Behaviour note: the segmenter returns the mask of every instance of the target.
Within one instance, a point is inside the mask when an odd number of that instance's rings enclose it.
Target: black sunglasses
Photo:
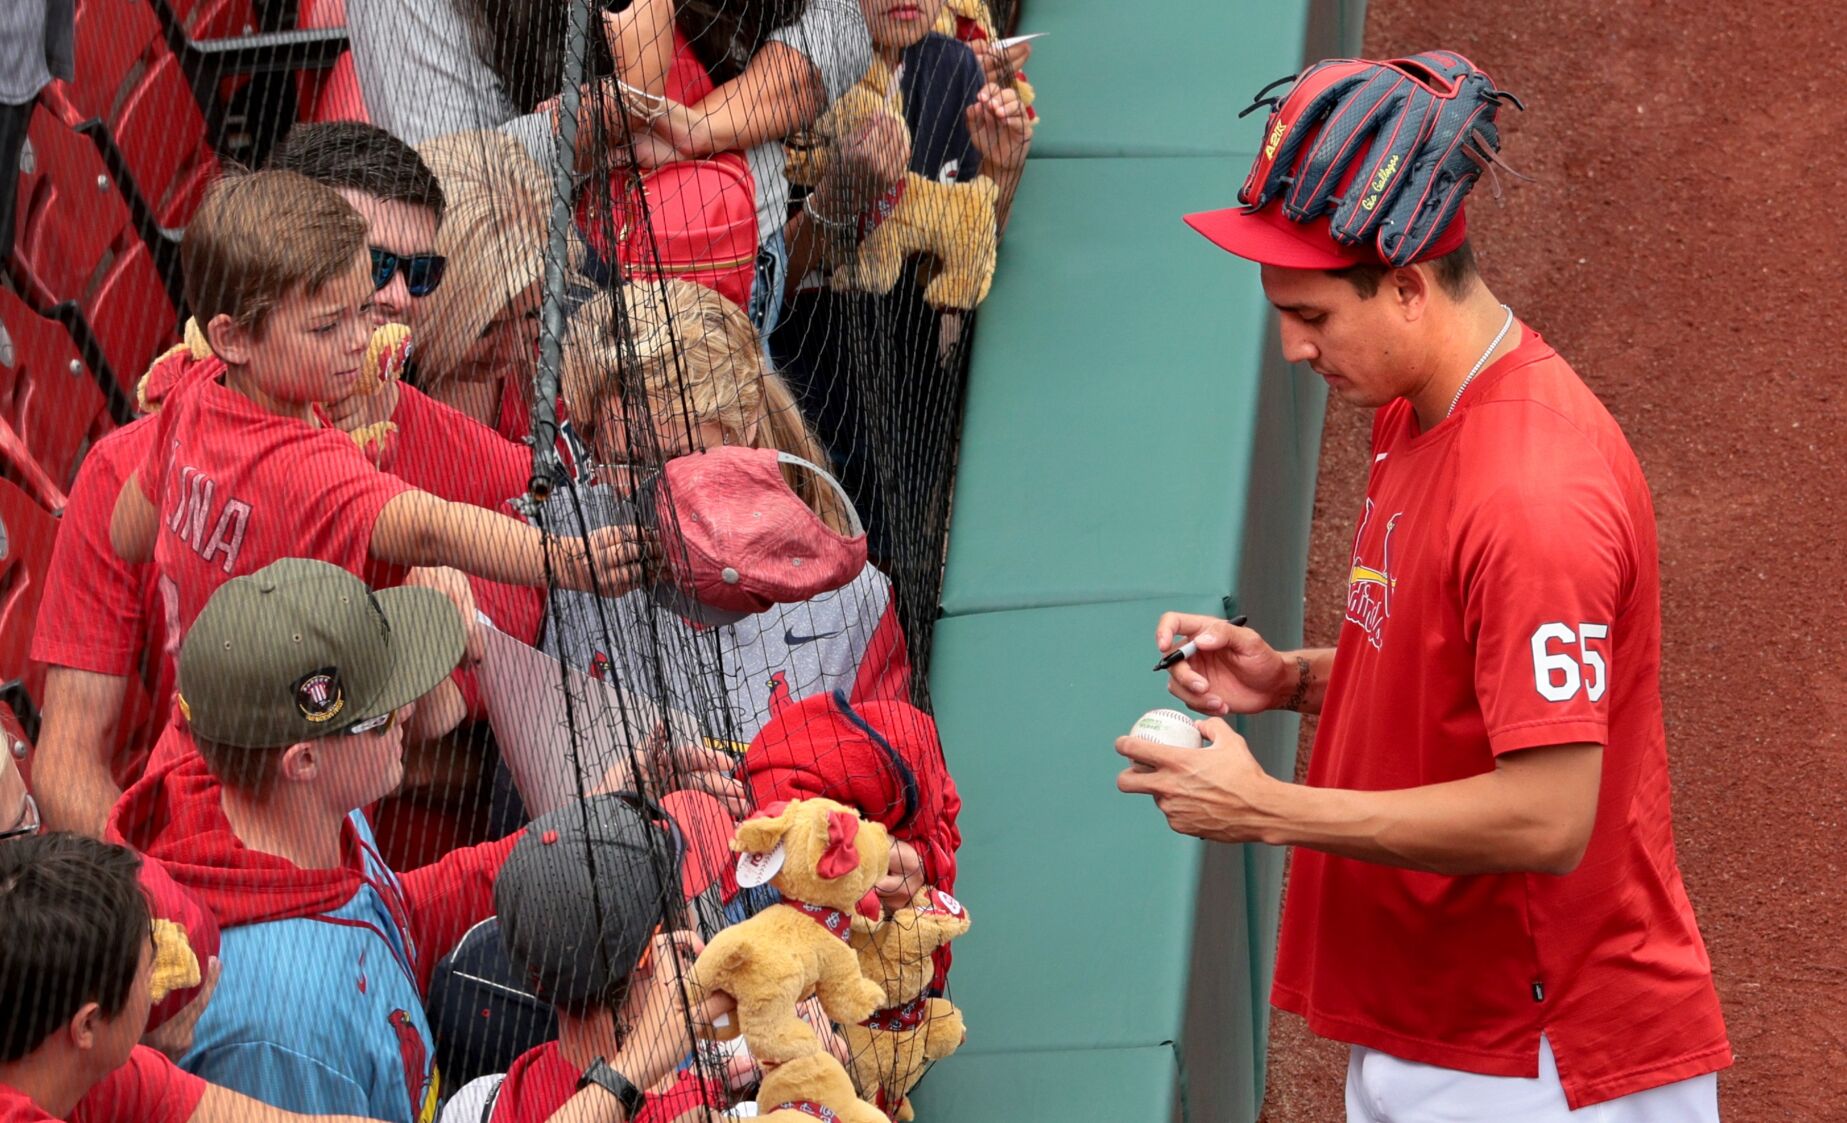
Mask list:
[[[402,270],[408,293],[414,297],[423,297],[434,291],[441,282],[446,265],[446,258],[436,254],[401,256],[374,246],[369,248],[373,270],[372,277],[376,290],[385,287],[396,273]]]

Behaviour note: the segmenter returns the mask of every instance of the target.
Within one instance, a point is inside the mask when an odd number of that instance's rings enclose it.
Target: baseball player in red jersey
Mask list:
[[[1152,771],[1123,771],[1119,788],[1151,795],[1175,831],[1219,841],[1295,845],[1271,1000],[1352,1049],[1346,1091],[1349,1120],[1406,1123],[1428,1120],[1563,1121],[1594,1104],[1602,1121],[1716,1121],[1716,1072],[1732,1060],[1708,961],[1676,863],[1659,685],[1660,607],[1655,519],[1643,474],[1619,427],[1567,363],[1487,289],[1468,247],[1461,198],[1496,156],[1495,110],[1515,101],[1459,55],[1434,52],[1389,63],[1339,59],[1307,70],[1274,109],[1239,208],[1189,216],[1188,222],[1222,248],[1260,264],[1288,360],[1309,365],[1343,401],[1375,409],[1372,469],[1352,546],[1345,619],[1335,647],[1278,653],[1252,628],[1170,612],[1156,626],[1163,652],[1190,638],[1198,652],[1171,668],[1170,691],[1200,713],[1210,751],[1186,751],[1123,737],[1117,750]],[[1306,784],[1269,777],[1222,716],[1281,708],[1322,715]]]

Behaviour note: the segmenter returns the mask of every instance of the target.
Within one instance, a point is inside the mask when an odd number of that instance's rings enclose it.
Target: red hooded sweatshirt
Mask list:
[[[169,725],[156,747],[149,773],[124,794],[109,818],[106,837],[159,860],[173,879],[196,896],[215,915],[221,928],[324,914],[343,907],[375,876],[368,872],[367,856],[377,861],[370,840],[362,837],[350,817],[342,828],[342,867],[305,870],[287,859],[248,848],[234,832],[221,806],[221,789],[185,729]],[[417,952],[413,958],[418,985],[426,989],[435,964],[476,923],[493,914],[492,881],[520,834],[453,852],[437,863],[396,875],[401,891],[381,894],[403,906],[397,923]]]

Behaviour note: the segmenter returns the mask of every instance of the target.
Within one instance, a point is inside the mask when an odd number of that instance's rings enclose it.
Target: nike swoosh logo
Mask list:
[[[818,640],[836,637],[843,633],[837,631],[807,635],[801,635],[789,630],[785,630],[784,638],[787,645],[791,647],[797,646]]]

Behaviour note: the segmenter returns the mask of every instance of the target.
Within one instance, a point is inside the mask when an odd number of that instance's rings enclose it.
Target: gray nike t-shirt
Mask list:
[[[729,625],[700,627],[662,605],[647,590],[609,599],[571,590],[554,590],[542,625],[541,648],[561,660],[694,716],[707,738],[741,752],[780,704],[839,689],[855,697],[867,682],[888,682],[887,667],[865,666],[869,647],[882,660],[904,660],[902,649],[872,642],[882,626],[890,635],[897,627],[889,581],[869,564],[849,584],[800,603],[777,606]],[[543,508],[543,522],[555,533],[566,536],[634,521],[633,506],[600,485],[592,485],[565,485],[556,490]],[[582,502],[582,527],[573,508]]]

